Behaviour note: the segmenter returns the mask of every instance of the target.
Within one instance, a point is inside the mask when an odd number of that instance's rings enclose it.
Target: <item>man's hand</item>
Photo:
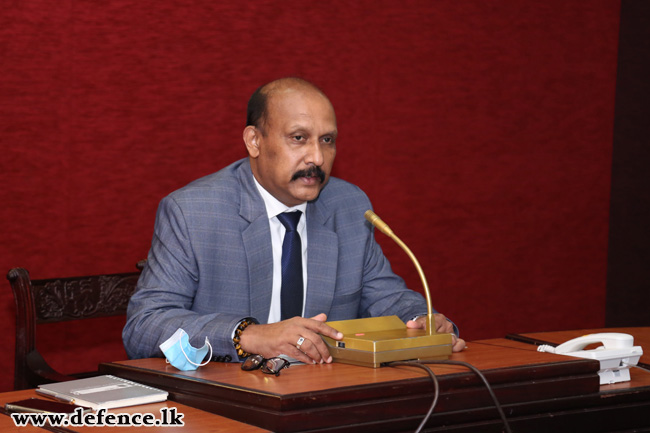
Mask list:
[[[441,333],[448,333],[452,334],[452,352],[459,352],[463,350],[466,345],[465,341],[454,334],[452,323],[442,314],[437,313],[433,315],[435,320],[436,332]],[[411,320],[406,323],[407,328],[416,329],[426,329],[427,316],[420,316],[415,321]]]
[[[321,334],[339,341],[343,338],[343,334],[323,323],[328,319],[326,315],[322,313],[312,318],[296,317],[276,323],[264,325],[250,325],[241,333],[240,340],[241,348],[248,353],[259,354],[266,358],[271,358],[283,354],[309,364],[316,363],[331,363],[332,359],[326,345],[320,337]],[[301,338],[305,340],[297,347]]]

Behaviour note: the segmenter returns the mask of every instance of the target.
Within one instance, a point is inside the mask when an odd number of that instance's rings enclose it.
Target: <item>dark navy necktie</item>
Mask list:
[[[302,249],[300,236],[297,230],[297,226],[302,213],[301,211],[277,214],[278,219],[286,229],[282,247],[281,268],[282,272],[281,289],[281,320],[285,320],[293,317],[302,315],[303,297]]]

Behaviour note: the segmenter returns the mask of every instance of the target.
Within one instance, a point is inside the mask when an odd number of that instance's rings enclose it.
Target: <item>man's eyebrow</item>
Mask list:
[[[308,133],[310,132],[310,128],[308,126],[299,124],[295,124],[291,126],[287,129],[291,132],[289,133],[302,132]],[[319,135],[320,136],[326,136],[328,135],[336,137],[338,135],[338,131],[339,130],[336,129],[329,131]]]

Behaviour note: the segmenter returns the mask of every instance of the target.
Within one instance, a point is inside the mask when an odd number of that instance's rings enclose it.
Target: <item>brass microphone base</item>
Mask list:
[[[327,324],[344,334],[343,340],[339,341],[323,336],[325,342],[334,361],[344,363],[375,368],[380,367],[384,363],[395,361],[448,359],[452,352],[452,334],[434,333],[430,336],[427,331],[419,329],[408,329],[398,316],[381,317],[327,322]]]

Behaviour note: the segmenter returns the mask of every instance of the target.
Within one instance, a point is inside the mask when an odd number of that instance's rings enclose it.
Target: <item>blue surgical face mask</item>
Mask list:
[[[200,366],[206,365],[212,357],[212,348],[206,335],[205,343],[203,347],[198,349],[190,345],[188,334],[180,327],[173,335],[159,346],[166,358],[168,363],[182,371],[188,371],[195,370]],[[201,363],[206,356],[209,350],[211,354],[204,363]]]

